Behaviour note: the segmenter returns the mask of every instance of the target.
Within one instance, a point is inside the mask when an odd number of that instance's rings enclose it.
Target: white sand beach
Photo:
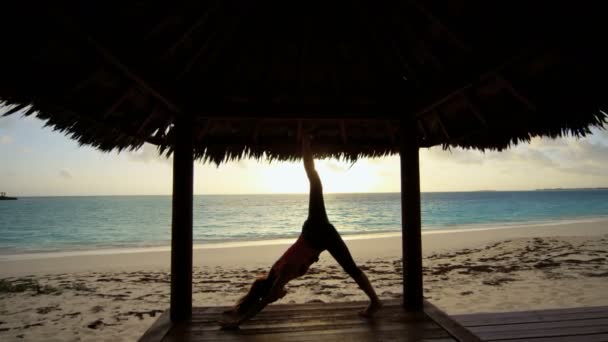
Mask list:
[[[608,219],[593,220],[541,225],[423,233],[425,297],[448,313],[494,312],[554,308],[608,305]],[[0,256],[0,341],[40,340],[49,341],[97,340],[102,341],[132,341],[137,339],[169,305],[169,249],[161,248],[6,256]],[[290,241],[275,241],[245,245],[218,245],[196,246],[194,255],[193,294],[195,306],[230,305],[245,292],[256,275],[264,273],[281,254]],[[355,259],[366,272],[381,298],[392,299],[401,297],[401,239],[397,233],[370,236],[348,237],[347,242]],[[323,253],[319,262],[312,267],[307,275],[290,283],[288,295],[277,303],[330,302],[364,300],[365,296],[327,253]]]

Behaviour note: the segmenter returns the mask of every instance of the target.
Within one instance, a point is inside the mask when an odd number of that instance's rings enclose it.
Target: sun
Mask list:
[[[353,164],[335,160],[328,159],[324,160],[315,160],[315,166],[323,183],[324,193],[331,193],[366,192],[373,192],[378,190],[378,186],[382,181],[377,168],[366,160],[361,160]],[[260,174],[264,185],[263,189],[269,193],[308,193],[309,189],[309,185],[307,177],[302,164],[293,162],[294,163],[280,163],[269,165]]]

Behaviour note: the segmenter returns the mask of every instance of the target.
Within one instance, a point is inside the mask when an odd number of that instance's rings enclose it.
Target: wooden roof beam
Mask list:
[[[229,28],[222,27],[217,29],[209,34],[204,42],[184,67],[182,71],[178,74],[176,78],[178,81],[185,77],[186,74],[196,65],[199,60],[209,48],[212,41],[216,40],[220,31],[224,33],[223,41],[226,42],[226,35],[231,35],[234,31],[237,25],[237,20],[231,20]]]
[[[468,83],[465,84],[461,87],[454,90],[438,100],[432,104],[417,111],[415,115],[419,118],[423,117],[427,115],[431,114],[434,109],[441,104],[446,102],[453,97],[463,93],[474,86],[477,82],[499,77],[499,73],[507,67],[512,64],[518,61],[527,56],[527,53],[525,53],[511,56],[495,67],[490,69],[486,72],[481,75]],[[516,90],[512,87],[513,91]]]
[[[477,119],[481,122],[484,127],[488,127],[488,124],[484,116],[479,109],[473,102],[466,94],[463,94],[464,99],[468,107]]]
[[[347,136],[345,120],[340,120],[339,124],[340,126],[340,132],[343,144],[347,144],[348,139],[347,138]]]
[[[49,11],[54,14],[58,25],[62,25],[71,31],[76,35],[80,37],[107,63],[119,70],[125,77],[136,83],[140,87],[165,105],[172,113],[182,113],[178,106],[158,91],[145,80],[134,72],[108,49],[103,46],[69,16],[53,8],[49,7]]]
[[[428,136],[428,132],[424,126],[424,124],[422,120],[418,119],[417,122],[419,128],[423,134],[421,137],[422,137],[424,141],[425,138],[426,140]]]
[[[397,56],[400,64],[404,72],[408,75],[402,75],[405,80],[414,82],[417,87],[420,86],[419,78],[414,70],[403,56],[399,47],[394,39],[390,37],[390,47]],[[366,9],[362,8],[358,1],[352,2],[357,8],[363,19],[364,24],[372,31],[372,35],[373,39],[377,44],[381,46],[378,36],[380,36],[378,32],[379,31],[375,24],[370,22],[368,18],[368,14]]]
[[[159,112],[159,108],[156,106],[139,127],[137,131],[136,132],[137,135],[140,136],[142,135],[147,125],[157,116]]]
[[[386,120],[385,123],[385,127],[389,138],[392,144],[396,144],[395,131],[394,127],[389,120]]]
[[[194,24],[189,27],[165,52],[163,52],[160,58],[162,60],[166,58],[176,50],[195,30],[206,23],[212,10],[209,9],[203,13],[199,18],[199,19],[194,22]],[[215,6],[213,9],[213,11],[219,9],[219,2],[216,2]]]
[[[454,33],[444,25],[438,17],[437,17],[430,11],[424,6],[420,4],[420,1],[408,0],[409,4],[414,7],[431,21],[435,25],[447,34],[450,40],[451,40],[463,50],[467,52],[471,52],[471,48],[466,44]]]
[[[198,142],[202,140],[207,134],[211,127],[212,119],[208,119],[203,127],[198,133],[195,141]]]
[[[440,127],[442,132],[447,139],[448,140],[450,140],[451,139],[449,134],[446,128],[441,119],[440,114],[438,110],[434,110],[435,118],[436,119],[438,124]]]
[[[261,120],[256,123],[253,133],[253,141],[256,145],[258,143],[258,139],[261,128],[263,124],[263,120]]]
[[[119,108],[125,100],[129,98],[132,87],[133,86],[130,86],[125,93],[120,96],[108,109],[104,112],[103,117],[105,119],[107,118]]]
[[[508,90],[514,97],[525,105],[531,111],[536,111],[536,107],[528,98],[523,95],[516,89],[515,88],[512,83],[499,74],[497,74],[496,79],[500,85],[504,88]]]
[[[165,105],[172,113],[182,113],[178,106],[166,97],[164,96],[141,77],[133,72],[128,66],[123,63],[107,49],[99,44],[95,39],[87,35],[86,38],[87,42],[93,47],[104,60],[118,69],[121,73],[139,86]]]

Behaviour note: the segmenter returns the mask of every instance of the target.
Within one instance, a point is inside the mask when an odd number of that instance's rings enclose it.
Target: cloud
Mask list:
[[[474,150],[466,150],[455,148],[449,150],[445,150],[441,147],[435,147],[427,149],[423,149],[421,154],[428,158],[440,161],[448,161],[457,163],[468,164],[483,164],[485,156],[482,152]]]
[[[339,163],[334,160],[326,160],[328,161],[324,161],[325,167],[329,170],[333,171],[334,172],[343,172],[349,170],[352,165],[353,164]]]
[[[172,159],[167,157],[163,155],[160,155],[156,146],[151,144],[145,143],[141,148],[135,151],[127,152],[128,159],[132,161],[148,163],[152,161],[162,162],[167,163],[171,163]]]
[[[15,121],[15,117],[13,116],[2,116],[1,114],[3,109],[4,109],[1,105],[0,108],[0,129],[7,129],[11,127],[14,123]]]
[[[0,136],[0,144],[9,144],[13,142],[13,140],[12,136],[6,135],[2,136]]]
[[[59,176],[62,178],[67,179],[72,179],[72,176],[70,172],[64,169],[63,169],[59,172]]]

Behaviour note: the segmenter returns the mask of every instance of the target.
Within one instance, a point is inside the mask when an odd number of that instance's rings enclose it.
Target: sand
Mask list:
[[[425,297],[448,313],[494,312],[587,306],[608,305],[608,220],[589,220],[568,223],[444,232],[423,234]],[[101,251],[40,255],[0,256],[0,341],[24,340],[66,341],[83,340],[132,341],[137,339],[168,306],[169,298],[169,248]],[[291,241],[284,240],[239,246],[233,244],[196,246],[194,255],[193,298],[195,306],[230,305],[246,291],[254,277],[265,272]],[[347,243],[360,266],[366,273],[382,299],[400,298],[402,290],[401,275],[401,237],[395,234],[349,237]],[[364,300],[365,296],[326,252],[304,277],[295,280],[288,285],[288,295],[277,303],[331,302]]]

